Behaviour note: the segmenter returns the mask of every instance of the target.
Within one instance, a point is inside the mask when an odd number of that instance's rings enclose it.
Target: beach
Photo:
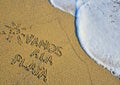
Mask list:
[[[63,12],[53,7],[48,1],[48,0],[13,0],[12,1],[6,0],[1,0],[0,3],[0,18],[1,16],[0,23],[0,68],[0,85],[120,85],[120,80],[116,77],[111,74],[108,70],[97,64],[88,56],[85,53],[80,46],[76,37],[75,30],[74,21],[74,17],[71,15]]]

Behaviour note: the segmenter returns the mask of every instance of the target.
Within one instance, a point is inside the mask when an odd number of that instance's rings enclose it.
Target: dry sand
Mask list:
[[[120,79],[119,81],[117,77],[115,77],[108,71],[102,67],[98,65],[85,54],[79,45],[79,44],[75,35],[74,21],[74,17],[68,14],[64,13],[59,10],[56,9],[49,4],[47,0],[0,0],[0,85],[120,85]],[[52,57],[52,64],[48,62],[47,64],[43,61],[37,58],[35,58],[35,55],[31,56],[30,55],[33,51],[39,49],[39,51],[38,55],[41,55],[41,53],[47,53],[51,55]],[[46,40],[51,43],[50,44],[50,48],[52,52],[47,52],[49,50],[44,50],[42,46],[41,48],[36,47],[36,42],[34,42],[37,38],[44,41]],[[33,40],[29,43],[26,43],[26,37],[31,34],[35,36]],[[35,67],[35,69],[33,65],[33,69],[26,70],[26,67],[30,65],[32,63],[34,63]],[[38,69],[39,64],[39,68],[44,67],[45,69],[43,70],[40,69],[39,73],[39,80],[38,77],[38,73],[34,74],[34,71],[39,72],[35,70]],[[14,62],[16,58],[14,57],[18,54],[23,58]],[[44,72],[43,73],[42,77],[40,77],[40,72]],[[23,63],[21,62],[25,60],[26,61],[22,64]],[[21,29],[19,30],[21,31],[17,30],[16,29]],[[56,50],[53,49],[56,47]],[[21,58],[18,55],[17,57]],[[48,71],[46,72],[45,68]],[[17,25],[18,27],[15,26]]]

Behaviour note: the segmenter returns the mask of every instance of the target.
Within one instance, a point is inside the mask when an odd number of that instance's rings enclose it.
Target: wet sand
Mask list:
[[[75,35],[74,21],[74,17],[69,14],[67,14],[51,6],[47,0],[11,0],[13,1],[5,0],[0,0],[0,43],[0,85],[120,85],[120,81],[118,78],[113,76],[110,72],[99,65],[98,65],[91,59],[86,55],[79,45],[79,44]],[[35,55],[30,56],[35,50],[39,50],[39,54],[38,52],[39,58],[42,53],[47,53],[52,56],[52,59],[50,60],[46,63],[45,60],[47,58],[42,59],[38,58],[37,59]],[[37,44],[41,41],[42,43],[42,41],[46,43],[46,39],[48,43],[49,41],[49,48],[44,48],[44,45],[40,47],[39,48],[40,44],[39,45]],[[30,63],[34,63],[35,67],[36,68],[31,69],[27,70],[27,68],[32,64]],[[43,70],[38,71],[35,70],[39,68],[39,67],[43,67],[47,70],[43,71]],[[22,58],[17,60],[15,56],[19,54]],[[29,39],[33,34],[34,38]],[[36,44],[37,39],[40,41]],[[41,78],[39,75],[42,74]],[[41,72],[41,71],[43,72],[43,75]],[[20,30],[15,30],[18,29]]]

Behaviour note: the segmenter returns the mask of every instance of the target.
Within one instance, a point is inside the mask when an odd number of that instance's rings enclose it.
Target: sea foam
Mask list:
[[[65,12],[72,14],[74,17],[75,13],[75,8],[76,4],[75,6],[76,2],[75,0],[49,0],[50,3],[55,7]]]
[[[89,56],[99,64],[106,68],[112,73],[120,78],[120,44],[119,46],[120,40],[120,0],[50,0],[51,4],[55,7],[62,10],[75,16],[76,24],[76,33],[79,43],[83,49],[88,55]]]

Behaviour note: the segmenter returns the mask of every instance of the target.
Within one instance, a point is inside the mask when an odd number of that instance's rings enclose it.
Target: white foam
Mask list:
[[[78,10],[77,19],[76,24],[77,22],[77,28],[78,38],[83,48],[88,55],[93,59],[106,68],[110,71],[115,73],[115,75],[119,77],[120,73],[120,12],[119,7],[120,7],[118,3],[114,1],[110,0],[96,0],[92,1],[92,0],[86,3]]]
[[[57,8],[65,12],[72,14],[74,17],[75,13],[75,4],[76,0],[49,0],[52,5]]]

